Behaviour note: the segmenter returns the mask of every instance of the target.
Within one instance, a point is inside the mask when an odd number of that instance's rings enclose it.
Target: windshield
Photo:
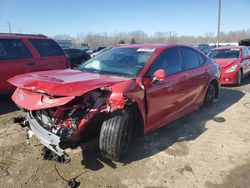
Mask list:
[[[92,58],[80,66],[80,70],[93,73],[106,74],[129,77],[136,77],[143,68],[145,65],[147,63],[154,53],[155,49],[133,48],[114,48],[104,52],[99,55]]]
[[[223,49],[219,50],[212,50],[212,51],[209,55],[210,58],[239,58],[240,56],[240,49]]]

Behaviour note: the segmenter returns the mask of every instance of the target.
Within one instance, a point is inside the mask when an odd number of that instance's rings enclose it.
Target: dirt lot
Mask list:
[[[201,109],[187,116],[140,139],[134,141],[126,156],[121,163],[112,162],[101,157],[96,147],[83,151],[79,149],[69,152],[73,160],[68,164],[55,164],[55,162],[42,160],[40,155],[42,146],[33,137],[30,145],[26,145],[26,130],[11,122],[13,117],[22,114],[11,102],[7,96],[0,96],[0,187],[67,187],[66,182],[62,179],[70,179],[76,177],[76,180],[80,182],[80,187],[198,187],[206,187],[211,188],[223,187],[227,188],[232,187],[250,187],[250,88],[250,79],[245,79],[242,87],[230,87],[222,88],[219,100],[212,107],[205,109]]]

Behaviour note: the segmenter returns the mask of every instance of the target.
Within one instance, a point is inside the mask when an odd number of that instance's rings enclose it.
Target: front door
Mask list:
[[[185,108],[188,101],[187,102],[188,95],[186,85],[185,83],[187,78],[186,74],[182,72],[182,64],[180,56],[179,49],[175,47],[167,49],[163,52],[160,55],[151,66],[146,74],[143,82],[145,87],[146,94],[147,100],[147,124],[146,131],[157,128],[178,117]],[[163,69],[166,74],[164,81],[157,81],[152,84],[152,80],[155,70]]]

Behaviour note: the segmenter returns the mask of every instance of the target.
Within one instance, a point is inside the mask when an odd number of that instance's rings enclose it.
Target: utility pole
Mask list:
[[[220,35],[220,26],[221,12],[221,0],[219,0],[218,13],[218,26],[217,30],[218,28],[217,33],[217,47],[219,47]]]
[[[9,32],[11,35],[11,24],[9,20],[8,24],[9,28]]]

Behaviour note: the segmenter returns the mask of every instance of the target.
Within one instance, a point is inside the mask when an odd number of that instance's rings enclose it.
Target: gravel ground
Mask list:
[[[95,143],[92,144],[92,149],[78,149],[70,151],[71,161],[69,164],[59,164],[52,161],[42,160],[41,153],[42,145],[33,137],[29,146],[26,142],[26,130],[17,125],[12,122],[13,117],[24,114],[10,101],[9,96],[0,96],[0,187],[67,187],[67,179],[75,178],[80,183],[79,187],[179,187],[205,187],[212,188],[223,187],[227,188],[234,187],[240,187],[244,188],[249,187],[250,183],[250,87],[250,78],[244,80],[242,87],[226,87],[222,88],[219,99],[211,108],[203,108],[173,123],[147,135],[142,139],[134,140],[129,149],[128,153],[122,160],[122,162],[113,162],[101,157]]]

